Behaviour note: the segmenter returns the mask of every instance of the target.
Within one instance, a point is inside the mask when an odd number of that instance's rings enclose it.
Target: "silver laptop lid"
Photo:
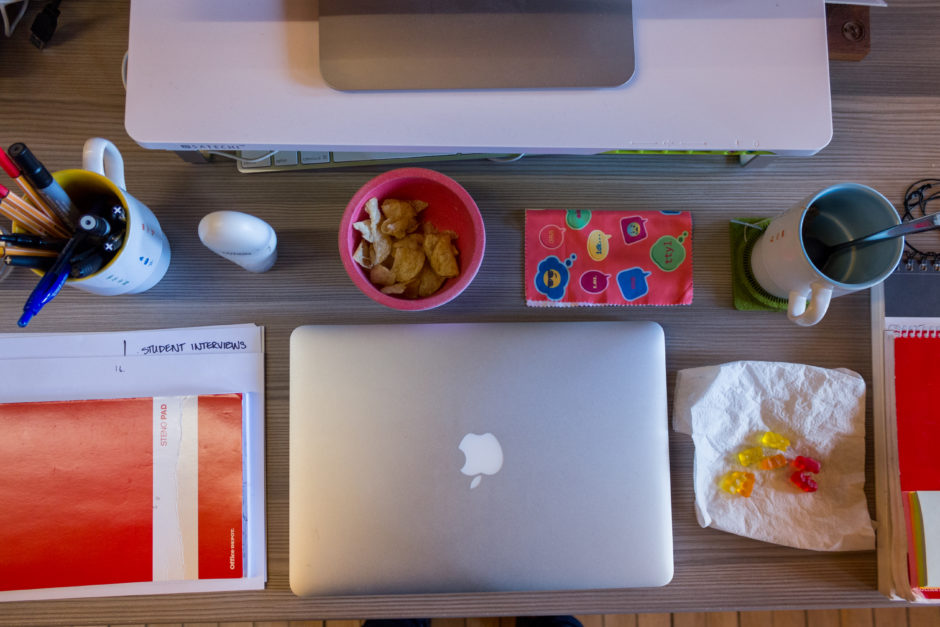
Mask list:
[[[365,90],[593,87],[614,87],[626,83],[635,72],[632,0],[319,0],[319,66],[325,81],[338,90]]]
[[[571,589],[659,586],[671,580],[673,564],[663,332],[656,323],[596,322],[299,327],[290,338],[290,585],[297,595],[330,595]]]

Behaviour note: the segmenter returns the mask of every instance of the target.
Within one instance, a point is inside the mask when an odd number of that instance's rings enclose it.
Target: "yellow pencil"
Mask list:
[[[0,166],[7,174],[11,178],[18,184],[23,191],[27,199],[38,209],[43,213],[58,223],[67,230],[69,225],[62,222],[56,213],[41,196],[12,159],[4,152],[0,149]]]
[[[46,214],[12,192],[4,186],[0,184],[0,208],[4,209],[3,213],[12,220],[19,222],[26,228],[32,230],[39,229],[39,234],[68,238],[71,234],[68,229]],[[14,214],[17,218],[12,217]]]
[[[30,215],[37,221],[44,225],[56,235],[60,237],[69,237],[71,234],[69,229],[61,223],[58,219],[51,215],[47,214],[41,209],[31,204],[22,198],[8,190],[6,201],[19,207],[21,211]],[[6,188],[0,187],[0,191]]]
[[[15,180],[20,186],[29,202],[63,230],[68,232],[68,226],[59,217],[38,193],[25,177],[19,175]]]
[[[58,257],[58,251],[24,247],[12,246],[6,246],[0,245],[0,256],[14,255],[17,256],[50,257]]]
[[[50,236],[51,234],[40,224],[34,220],[29,214],[25,214],[19,210],[19,208],[5,201],[0,201],[0,213],[6,217],[12,222],[14,222],[28,232],[33,234]]]

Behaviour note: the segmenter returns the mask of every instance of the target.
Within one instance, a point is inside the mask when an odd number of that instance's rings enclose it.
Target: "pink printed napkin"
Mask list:
[[[525,289],[527,306],[668,305],[690,305],[693,297],[691,246],[692,221],[690,212],[680,211],[547,210],[526,210],[525,241]]]

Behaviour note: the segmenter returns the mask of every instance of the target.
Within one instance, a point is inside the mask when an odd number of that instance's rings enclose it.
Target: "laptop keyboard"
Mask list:
[[[522,155],[499,153],[488,154],[476,153],[404,153],[313,151],[280,151],[269,157],[260,161],[248,161],[269,155],[270,151],[241,151],[237,164],[238,172],[251,173],[319,169],[395,163],[410,164],[443,161],[479,159],[490,159],[496,161],[509,161],[517,159]]]

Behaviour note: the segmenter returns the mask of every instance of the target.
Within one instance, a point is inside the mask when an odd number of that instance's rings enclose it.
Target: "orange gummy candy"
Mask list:
[[[783,454],[777,454],[764,458],[760,463],[760,468],[764,470],[771,470],[785,466],[787,461]]]

